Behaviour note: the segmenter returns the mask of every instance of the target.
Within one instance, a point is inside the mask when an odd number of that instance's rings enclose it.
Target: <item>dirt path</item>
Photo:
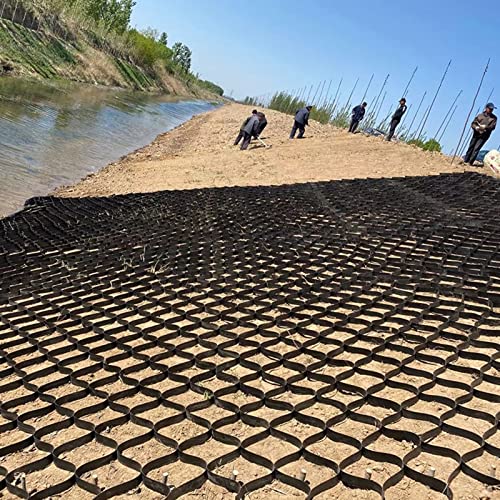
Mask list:
[[[350,134],[327,125],[313,123],[307,130],[305,140],[290,141],[288,137],[292,117],[270,110],[266,111],[269,124],[263,135],[267,143],[273,146],[270,150],[254,144],[245,153],[232,145],[241,123],[251,112],[251,107],[235,104],[231,104],[209,113],[198,116],[172,131],[160,136],[150,145],[91,175],[74,186],[60,188],[55,193],[60,196],[96,196],[188,188],[255,185],[267,185],[352,178],[428,175],[445,172],[464,172],[464,167],[450,164],[450,159],[440,154],[424,152],[406,144],[387,143],[378,138]]]

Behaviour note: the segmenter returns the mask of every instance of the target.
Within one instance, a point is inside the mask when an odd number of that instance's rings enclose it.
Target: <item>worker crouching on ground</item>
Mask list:
[[[259,118],[259,129],[258,136],[260,137],[267,126],[268,124],[268,122],[264,113],[261,112],[257,113],[257,114]]]
[[[495,130],[497,122],[497,117],[493,114],[493,110],[496,109],[493,103],[488,103],[486,106],[484,111],[475,118],[472,124],[473,134],[468,150],[463,160],[466,163],[473,165],[476,160],[479,153],[490,137],[493,130]]]
[[[252,112],[252,116],[248,117],[243,123],[240,128],[239,134],[238,135],[234,143],[235,146],[239,144],[239,142],[243,139],[244,135],[243,131],[246,126],[250,120],[253,116],[257,116],[258,112],[255,108]]]
[[[241,150],[246,150],[251,142],[252,137],[259,138],[260,128],[261,124],[265,118],[265,115],[262,113],[256,113],[258,114],[252,115],[242,130],[243,136],[243,141],[241,146]]]
[[[365,115],[367,104],[368,103],[364,102],[362,104],[355,107],[352,111],[352,118],[349,130],[350,133],[355,133],[359,124],[363,119]]]
[[[297,111],[295,117],[294,124],[291,131],[290,139],[294,139],[296,133],[299,129],[298,139],[302,139],[304,135],[305,131],[305,127],[309,125],[308,120],[313,106],[307,106]]]
[[[387,141],[391,141],[395,133],[397,126],[398,126],[407,110],[406,99],[402,98],[399,102],[400,105],[392,117],[389,134],[387,136]]]

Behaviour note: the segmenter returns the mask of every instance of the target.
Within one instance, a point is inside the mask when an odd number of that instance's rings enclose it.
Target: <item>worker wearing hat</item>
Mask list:
[[[399,102],[399,106],[394,113],[391,120],[390,129],[388,134],[386,138],[387,141],[391,141],[395,133],[397,126],[398,126],[407,110],[406,99],[402,98]]]
[[[299,130],[298,139],[302,139],[304,135],[305,131],[305,127],[309,125],[309,119],[313,106],[309,105],[297,111],[296,112],[293,126],[290,135],[290,139],[294,139],[296,134],[297,130]]]
[[[485,110],[476,117],[472,123],[473,135],[467,152],[464,158],[464,162],[473,165],[479,153],[490,137],[492,132],[496,128],[497,118],[493,111],[496,108],[493,103],[489,103],[485,106]]]

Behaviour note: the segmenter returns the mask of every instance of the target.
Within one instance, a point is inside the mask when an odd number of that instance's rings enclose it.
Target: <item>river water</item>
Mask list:
[[[156,136],[177,126],[195,115],[213,108],[213,104],[195,100],[178,100],[163,96],[83,85],[69,84],[49,84],[0,77],[0,217],[21,209],[28,198],[47,194],[57,186],[71,184],[124,155],[151,142]]]

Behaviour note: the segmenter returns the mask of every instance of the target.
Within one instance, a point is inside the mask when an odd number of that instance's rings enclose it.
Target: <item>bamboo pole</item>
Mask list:
[[[427,115],[431,107],[430,104],[426,109],[418,126],[416,130],[417,131],[423,129],[423,125]],[[415,136],[412,138],[416,138],[416,140],[420,140],[421,136],[421,131],[418,135],[418,137],[415,133]]]
[[[489,58],[486,65],[484,70],[477,90],[475,95],[469,112],[465,121],[463,129],[458,143],[454,154],[450,163],[453,164],[457,154],[459,150],[471,115],[475,105],[486,75],[488,71],[490,62],[490,58]]]
[[[349,108],[351,104],[351,100],[354,93],[356,89],[359,82],[359,77],[358,77],[355,84],[354,85],[349,96],[345,106],[342,108],[343,112],[347,111]]]
[[[407,94],[408,94],[409,88],[414,78],[414,77],[418,70],[418,66],[416,66],[405,89],[402,97],[405,98],[406,98]]]
[[[314,104],[315,101],[320,87],[322,82],[320,81],[316,90],[312,99],[311,103]],[[309,103],[306,104],[309,105]]]
[[[362,104],[365,100],[375,75],[373,74],[372,74],[366,89],[363,96],[361,100],[361,102]]]
[[[450,107],[442,122],[434,136],[435,139],[439,134],[442,128],[447,120],[455,105],[458,100],[463,92],[463,90],[460,90]]]
[[[452,62],[452,60],[450,60],[444,72],[437,90],[431,103],[426,114],[421,127],[419,130],[418,137],[417,139],[420,139],[431,112],[441,89],[447,74]]]
[[[369,114],[367,121],[368,122],[372,120],[376,120],[376,110],[383,92],[390,76],[388,73],[375,100],[372,110]]]
[[[339,93],[343,82],[343,77],[340,78],[339,84],[337,88],[336,93],[332,102],[332,113],[333,113],[336,107],[337,102],[337,98],[341,98],[339,97]]]
[[[438,139],[438,142],[441,142],[442,138],[444,135],[458,107],[456,104],[452,112],[449,117],[447,122],[441,134]]]
[[[321,102],[321,99],[323,94],[324,88],[326,84],[326,80],[324,80],[323,84],[320,91],[317,101],[315,99],[312,103],[316,105],[316,107],[318,107],[317,104],[315,103]]]
[[[312,84],[308,94],[306,101],[306,105],[309,101],[310,95],[312,91],[313,87],[313,86]]]
[[[415,114],[410,125],[408,129],[408,137],[410,137],[411,131],[411,130],[416,119],[427,94],[427,91],[425,91],[420,102]]]
[[[328,97],[329,96],[332,82],[332,80],[330,80],[324,99],[322,106],[322,107],[326,107],[327,103]]]

